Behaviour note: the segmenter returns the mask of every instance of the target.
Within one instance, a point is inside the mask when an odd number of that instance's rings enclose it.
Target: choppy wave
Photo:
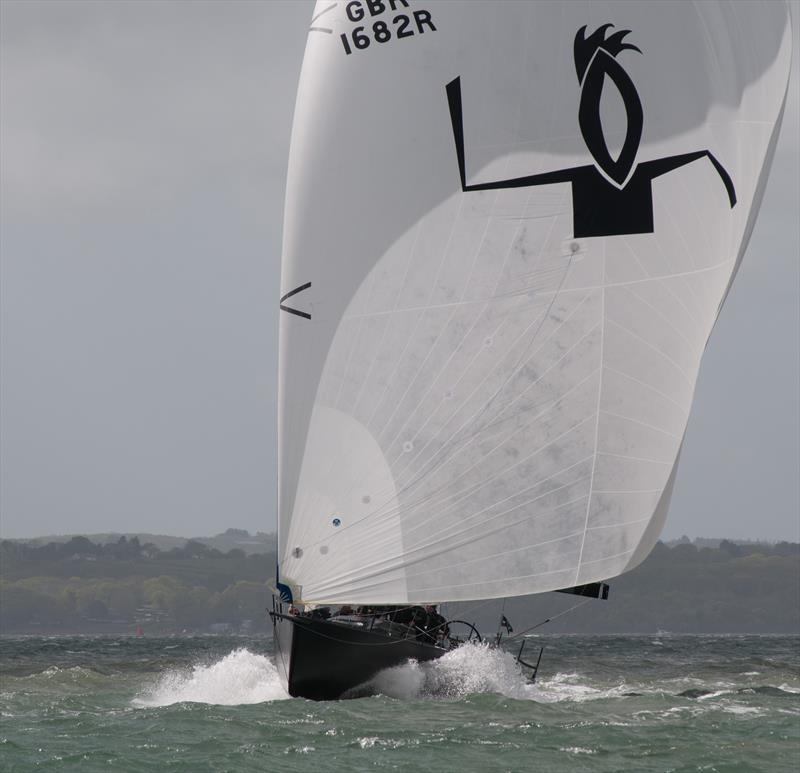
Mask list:
[[[369,682],[353,691],[352,697],[377,693],[396,698],[407,699],[430,697],[458,698],[477,693],[499,693],[511,697],[532,698],[536,688],[528,684],[518,665],[510,654],[483,644],[466,644],[434,661],[419,663],[412,660],[402,665],[384,670]]]
[[[486,770],[490,769],[530,770],[534,748],[537,769],[565,773],[580,769],[627,770],[764,770],[773,773],[795,773],[800,712],[800,673],[797,668],[798,637],[661,637],[665,646],[654,645],[651,637],[539,637],[533,644],[546,647],[537,684],[531,685],[512,654],[473,644],[430,663],[409,663],[379,674],[362,694],[379,697],[319,704],[303,700],[286,700],[272,658],[269,638],[203,637],[65,637],[52,641],[34,637],[0,640],[1,768],[23,773],[48,769],[103,773],[111,768],[153,770],[322,770],[340,773],[381,767]]]
[[[161,676],[157,682],[134,699],[134,705],[146,707],[168,706],[177,703],[188,702],[223,705],[252,704],[289,698],[282,686],[274,663],[266,656],[255,654],[242,647],[209,665],[196,665],[189,670],[170,670]]]
[[[741,698],[750,695],[789,697],[796,693],[786,685],[779,687],[764,685],[741,686],[708,682],[699,687],[686,688],[680,681],[671,680],[643,683],[620,681],[613,684],[599,684],[586,674],[574,672],[558,672],[532,683],[511,654],[484,644],[470,643],[446,654],[438,660],[420,663],[413,661],[383,671],[367,683],[353,690],[347,697],[357,697],[379,694],[398,699],[457,699],[480,693],[491,693],[514,699],[545,703],[582,702],[605,699],[634,698],[650,695],[659,695],[690,699],[702,702],[722,698]],[[737,711],[735,703],[719,707]]]

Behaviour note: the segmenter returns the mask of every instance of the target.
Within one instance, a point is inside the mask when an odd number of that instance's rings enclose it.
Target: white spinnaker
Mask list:
[[[290,310],[281,312],[279,412],[279,573],[306,603],[439,601],[522,595],[607,579],[636,565],[649,553],[663,525],[702,353],[752,228],[778,129],[792,55],[788,10],[780,3],[408,3],[350,3],[319,0],[311,25],[296,106],[286,204],[282,285]],[[643,131],[637,163],[708,149],[730,175],[739,202],[732,209],[721,177],[706,157],[652,180],[654,232],[575,237],[570,183],[462,192],[445,85],[460,78],[467,183],[500,180],[594,163],[577,124],[581,91],[573,56],[573,39],[584,24],[590,33],[609,22],[642,51],[622,50],[616,58],[634,83],[643,107]],[[606,78],[599,110],[611,156],[619,152],[628,123],[622,99]],[[392,35],[380,44],[373,36],[380,21]],[[415,34],[397,38],[402,14]]]

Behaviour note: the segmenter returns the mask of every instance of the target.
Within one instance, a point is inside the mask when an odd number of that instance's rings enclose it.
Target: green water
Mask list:
[[[287,698],[276,676],[269,638],[211,637],[140,638],[112,637],[7,637],[0,640],[0,768],[4,771],[383,771],[764,771],[772,773],[800,770],[800,638],[788,636],[665,636],[544,636],[529,640],[532,654],[541,643],[546,646],[538,685],[528,685],[509,654],[475,647],[459,650],[432,664],[409,664],[381,675],[371,687],[379,695],[323,704]]]

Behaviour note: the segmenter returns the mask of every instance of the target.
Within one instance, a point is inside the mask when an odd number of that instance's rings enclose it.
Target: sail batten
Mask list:
[[[593,585],[636,566],[654,545],[665,519],[703,352],[754,223],[782,114],[791,52],[788,12],[782,3],[636,4],[612,2],[581,3],[407,2],[317,4],[329,34],[309,33],[292,136],[282,258],[279,408],[279,577],[305,603],[396,603],[494,598]],[[631,30],[622,46],[616,30]],[[757,45],[744,44],[744,27]]]

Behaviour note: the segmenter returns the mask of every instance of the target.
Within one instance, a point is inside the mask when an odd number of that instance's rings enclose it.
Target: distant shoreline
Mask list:
[[[102,535],[103,541],[77,535],[54,542],[5,540],[0,543],[0,635],[63,636],[86,635],[134,636],[139,628],[147,636],[223,634],[270,635],[271,627],[266,612],[272,598],[268,587],[275,574],[275,536],[270,534],[251,535],[245,530],[231,529],[214,537],[191,539],[163,537],[160,544],[147,539],[156,535]],[[507,599],[502,609],[517,630],[548,619],[541,633],[560,634],[658,635],[665,630],[675,635],[800,634],[800,546],[796,543],[765,543],[682,539],[672,544],[658,543],[648,558],[633,570],[612,580],[609,601],[595,600],[563,615],[575,605],[575,597],[557,593]],[[473,621],[486,636],[494,636],[503,599],[497,601],[442,605],[445,616]]]

